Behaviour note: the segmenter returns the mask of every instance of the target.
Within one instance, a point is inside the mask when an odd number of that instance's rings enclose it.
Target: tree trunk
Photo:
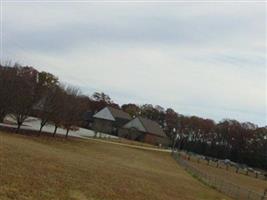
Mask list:
[[[67,129],[65,137],[66,139],[68,137],[69,129]]]
[[[172,151],[174,151],[176,147],[177,141],[175,138],[172,138],[172,145],[173,143],[172,147]]]
[[[17,122],[17,127],[16,132],[17,134],[20,130],[22,123],[21,122]]]
[[[41,134],[42,130],[46,123],[46,121],[41,121],[39,132],[39,137]]]
[[[39,135],[37,136],[40,136],[42,131],[43,125],[41,125],[39,131]]]
[[[47,121],[46,120],[42,120],[40,124],[40,130],[39,131],[41,132],[43,127],[44,127]]]
[[[3,123],[4,121],[5,115],[6,115],[4,111],[2,112],[0,112],[0,123]]]
[[[44,125],[41,125],[39,131],[40,134],[42,131],[42,129]]]
[[[53,136],[54,138],[57,131],[58,125],[57,127],[56,125],[53,133]]]
[[[0,115],[0,123],[3,123],[4,119],[4,117]]]

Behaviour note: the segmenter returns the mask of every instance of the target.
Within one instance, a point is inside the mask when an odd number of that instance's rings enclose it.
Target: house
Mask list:
[[[93,116],[94,120],[93,125],[93,129],[98,132],[101,132],[110,134],[115,135],[117,136],[119,127],[121,127],[131,120],[132,119],[129,114],[119,109],[116,109],[112,107],[106,107],[104,108],[95,114]]]
[[[152,120],[141,117],[136,117],[123,126],[119,131],[118,134],[119,137],[123,137],[129,139],[143,142],[148,143],[155,145],[160,145],[167,146],[171,143],[163,131],[159,124]]]

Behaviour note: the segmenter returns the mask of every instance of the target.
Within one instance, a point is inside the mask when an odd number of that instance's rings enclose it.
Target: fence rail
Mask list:
[[[202,164],[206,164],[212,167],[215,167],[222,170],[233,171],[236,173],[248,176],[254,178],[267,181],[267,171],[264,172],[264,171],[259,172],[259,170],[255,171],[254,169],[250,170],[247,168],[240,168],[239,165],[232,164],[224,162],[226,160],[216,160],[206,159],[206,157],[200,157],[199,155],[195,155],[190,153],[185,152],[181,152],[186,158],[191,160],[190,161],[196,162]],[[221,161],[223,162],[220,162]]]
[[[186,160],[182,159],[178,151],[177,153],[172,153],[173,158],[190,173],[198,179],[205,183],[206,184],[227,195],[228,196],[238,200],[267,200],[267,193],[259,193],[237,185],[233,184],[218,177],[204,172],[189,164]]]

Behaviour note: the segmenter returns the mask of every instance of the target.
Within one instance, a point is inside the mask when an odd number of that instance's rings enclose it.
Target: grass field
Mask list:
[[[111,144],[107,144],[95,141],[78,139],[70,139],[66,140],[62,138],[38,137],[4,133],[0,133],[0,200],[12,200],[10,199],[22,200],[110,200],[114,199],[119,200],[123,199],[134,200],[170,200],[174,199],[189,200],[220,200],[229,198],[201,183],[192,177],[178,166],[168,153],[150,151],[137,149]]]
[[[242,174],[234,173],[236,172],[232,170],[226,171],[228,170],[224,169],[217,168],[213,166],[208,166],[207,164],[190,161],[189,163],[201,171],[205,172],[209,172],[210,175],[215,175],[213,176],[219,177],[223,180],[230,182],[233,184],[246,188],[249,190],[252,190],[261,193],[265,192],[264,191],[267,187],[267,181],[259,179],[258,179]]]

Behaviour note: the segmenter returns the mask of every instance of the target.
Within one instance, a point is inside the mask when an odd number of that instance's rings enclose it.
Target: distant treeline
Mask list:
[[[258,126],[250,122],[242,123],[235,120],[227,119],[217,123],[210,119],[205,119],[195,116],[186,116],[179,114],[171,108],[165,109],[158,105],[154,106],[150,104],[138,105],[132,103],[121,105],[115,104],[107,94],[96,92],[91,96],[83,95],[78,88],[70,86],[60,83],[57,77],[50,73],[46,72],[39,72],[32,67],[8,64],[4,66],[0,66],[0,122],[2,122],[8,113],[17,121],[17,132],[25,120],[30,116],[35,116],[41,119],[40,128],[40,135],[45,124],[50,123],[55,125],[54,136],[58,127],[66,128],[66,136],[67,138],[69,130],[74,130],[80,126],[87,126],[84,117],[87,112],[95,113],[108,105],[116,108],[120,108],[132,116],[142,116],[158,122],[164,130],[167,136],[173,141],[173,145],[177,148],[186,150],[205,155],[222,159],[229,159],[233,161],[246,164],[250,166],[267,169],[267,128]]]

